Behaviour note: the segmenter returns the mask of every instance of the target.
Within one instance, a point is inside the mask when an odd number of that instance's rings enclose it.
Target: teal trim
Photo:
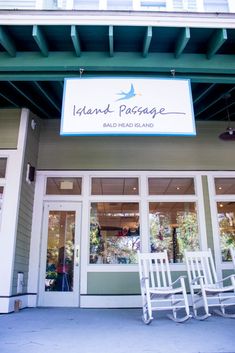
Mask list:
[[[77,29],[75,25],[72,25],[71,28],[71,37],[73,44],[75,52],[77,57],[80,57],[81,55],[81,49],[79,35],[77,31]]]
[[[37,72],[39,81],[42,78],[41,74],[50,73],[52,76],[54,72],[60,71],[60,74],[65,72],[67,76],[70,74],[78,73],[81,66],[86,71],[93,73],[100,72],[114,72],[118,74],[118,72],[128,71],[130,76],[134,72],[141,72],[142,76],[144,73],[157,74],[165,73],[170,76],[170,68],[174,68],[177,76],[180,72],[192,78],[193,74],[204,74],[209,77],[216,75],[222,74],[223,75],[235,74],[235,55],[216,55],[212,60],[208,60],[204,54],[182,54],[180,60],[175,58],[173,53],[149,53],[147,58],[140,57],[139,53],[115,52],[115,56],[111,58],[106,52],[84,52],[80,58],[76,57],[73,52],[50,52],[49,56],[42,59],[40,55],[36,52],[22,52],[14,58],[10,58],[3,53],[0,53],[0,72],[20,73],[24,72],[25,77],[29,77],[28,74]]]
[[[109,26],[109,49],[110,57],[113,57],[114,53],[114,43],[113,26]]]
[[[143,57],[147,57],[152,38],[152,27],[150,26],[148,26],[146,30],[145,39],[144,37],[143,53]]]
[[[11,38],[8,34],[3,28],[4,27],[0,26],[0,42],[1,44],[11,57],[15,57],[16,55],[16,49],[12,39]]]
[[[33,28],[32,35],[36,42],[43,56],[47,57],[48,55],[48,47],[45,36],[44,35],[42,31],[38,25],[34,25]]]
[[[175,52],[175,58],[179,58],[183,52],[190,38],[190,29],[188,27],[181,29],[181,30],[180,34],[176,43]]]
[[[210,41],[209,41],[207,53],[207,58],[210,59],[214,56],[227,39],[227,30],[225,29],[217,29],[213,34]]]

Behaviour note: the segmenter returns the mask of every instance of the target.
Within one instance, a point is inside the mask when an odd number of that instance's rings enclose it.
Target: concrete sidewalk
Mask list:
[[[0,353],[7,353],[133,353],[227,353],[235,353],[235,319],[225,318],[214,316],[204,321],[199,321],[192,319],[181,325],[168,319],[165,312],[161,312],[159,316],[147,327],[141,320],[142,309],[86,309],[64,308],[31,308],[22,310],[18,313],[0,315]]]

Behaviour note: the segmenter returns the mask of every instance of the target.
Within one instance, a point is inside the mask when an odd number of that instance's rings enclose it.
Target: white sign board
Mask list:
[[[65,79],[63,99],[61,126],[61,135],[195,135],[195,125],[191,93],[190,80],[172,79],[126,78],[77,78],[75,79]]]

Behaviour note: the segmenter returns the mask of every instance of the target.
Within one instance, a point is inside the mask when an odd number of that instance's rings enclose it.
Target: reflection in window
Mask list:
[[[92,178],[92,195],[138,195],[138,178]]]
[[[148,181],[149,191],[149,195],[191,195],[195,194],[194,183],[194,179],[192,178],[149,178]]]
[[[81,195],[82,178],[67,178],[53,177],[49,177],[47,178],[46,189],[46,194],[49,195]]]
[[[194,202],[152,202],[149,206],[150,237],[151,252],[160,252],[166,249],[168,251],[168,255],[171,262],[183,262],[184,249],[191,250],[199,250],[199,244],[198,227],[196,205]]]
[[[216,195],[220,195],[233,194],[235,195],[235,178],[215,178],[215,185]]]
[[[3,190],[4,190],[3,186],[0,186],[0,224],[1,226],[1,222],[2,210],[3,196]]]
[[[5,178],[6,170],[7,158],[0,158],[0,178]]]
[[[90,226],[90,263],[103,264],[130,264],[137,263],[137,251],[140,245],[139,222],[139,207],[138,203],[106,202],[91,203]]]
[[[235,202],[218,202],[217,205],[217,214],[219,227],[220,237],[220,244],[222,256],[222,261],[227,261],[231,260],[231,259],[229,251],[230,246],[235,247]]]
[[[48,233],[47,256],[46,264],[45,285],[45,291],[58,291],[56,292],[73,291],[73,278],[74,256],[74,243],[75,221],[75,211],[50,211],[48,222]]]

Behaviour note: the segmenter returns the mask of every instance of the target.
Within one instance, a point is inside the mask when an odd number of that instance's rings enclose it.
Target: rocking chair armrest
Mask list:
[[[172,286],[176,283],[180,281],[181,281],[181,280],[186,278],[186,276],[182,275],[180,276],[176,279],[176,280],[172,282]]]
[[[192,286],[193,285],[197,282],[202,280],[204,277],[205,276],[198,276],[194,278],[191,282]]]
[[[228,276],[227,276],[216,282],[217,283],[221,283],[228,279],[234,278],[235,280],[235,274],[233,274]]]
[[[143,283],[147,280],[149,280],[149,277],[142,277],[141,279],[141,283]]]

